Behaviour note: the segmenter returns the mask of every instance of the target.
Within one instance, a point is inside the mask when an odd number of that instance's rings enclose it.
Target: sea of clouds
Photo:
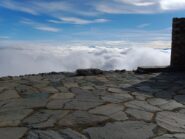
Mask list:
[[[5,76],[12,75],[10,76],[18,75],[31,74],[47,72],[56,71],[56,72],[63,71],[75,71],[76,69],[87,68],[97,68],[105,70],[114,70],[118,69],[135,70],[139,66],[164,66],[169,65],[170,61],[170,49],[163,49],[147,47],[139,46],[127,46],[123,43],[118,43],[112,42],[108,46],[109,42],[105,43],[105,42],[100,45],[96,44],[91,45],[86,43],[60,44],[50,45],[52,44],[37,44],[17,43],[13,43],[5,44],[1,43],[0,50],[0,76]]]

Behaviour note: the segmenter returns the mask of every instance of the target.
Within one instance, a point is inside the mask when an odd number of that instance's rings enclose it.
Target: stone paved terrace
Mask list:
[[[163,73],[141,74],[136,74],[133,72],[106,72],[102,75],[92,76],[76,76],[73,74],[62,73],[54,74],[45,74],[16,77],[12,77],[0,78],[0,139],[185,139],[185,73]]]

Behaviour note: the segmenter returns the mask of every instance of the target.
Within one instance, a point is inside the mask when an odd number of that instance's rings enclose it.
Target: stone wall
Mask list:
[[[175,67],[180,68],[184,68],[185,66],[185,18],[175,18],[173,19],[173,23],[172,40],[172,45],[171,62],[171,66],[177,68]]]

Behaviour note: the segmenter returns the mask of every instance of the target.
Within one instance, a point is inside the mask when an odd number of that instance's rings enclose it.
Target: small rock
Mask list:
[[[127,113],[134,117],[138,120],[143,120],[150,121],[153,117],[153,113],[140,110],[134,109],[130,109],[130,108],[126,110],[126,114]]]
[[[121,89],[117,88],[108,88],[108,91],[114,93],[123,93],[125,92]]]
[[[64,127],[68,126],[73,127],[81,125],[94,125],[102,122],[108,119],[107,117],[103,116],[95,115],[88,113],[84,111],[76,111],[72,113],[71,114],[66,116],[60,120],[58,124],[61,126],[66,126]]]
[[[95,108],[89,111],[91,113],[96,114],[100,114],[108,116],[110,116],[123,110],[124,108],[124,106],[116,104],[106,104],[108,105],[103,105]]]
[[[76,75],[79,76],[85,76],[96,75],[103,74],[103,71],[99,69],[79,69],[77,70],[76,71]]]
[[[110,116],[111,118],[115,120],[122,121],[129,119],[128,118],[125,112],[120,111],[111,115]]]
[[[108,102],[117,103],[128,101],[133,99],[133,97],[129,94],[125,93],[119,94],[121,93],[113,93],[115,94],[110,94],[102,97],[103,100]]]
[[[135,100],[125,103],[126,106],[130,108],[141,110],[151,112],[155,112],[161,110],[157,107],[149,104],[145,101],[142,101]]]

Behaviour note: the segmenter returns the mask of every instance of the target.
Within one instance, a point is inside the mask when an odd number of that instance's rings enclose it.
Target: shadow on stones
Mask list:
[[[128,87],[122,87],[122,89],[132,92],[134,92],[141,95],[148,96],[165,99],[174,99],[178,102],[185,104],[185,72],[162,72],[160,73],[142,74],[136,74],[136,77],[139,78],[139,83],[137,83]],[[147,80],[145,79],[148,78]]]

